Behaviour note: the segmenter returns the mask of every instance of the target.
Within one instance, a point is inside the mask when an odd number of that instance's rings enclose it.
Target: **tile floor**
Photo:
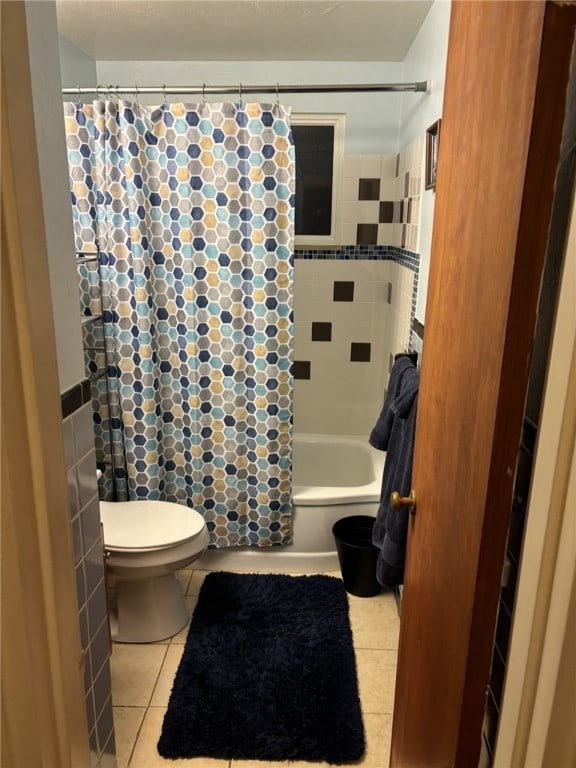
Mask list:
[[[118,768],[166,768],[172,765],[183,768],[309,768],[328,764],[303,762],[280,763],[259,761],[198,758],[173,762],[160,757],[156,748],[173,681],[181,656],[188,631],[188,626],[177,635],[155,644],[114,644],[111,665]],[[353,764],[365,768],[388,768],[399,624],[396,604],[392,593],[383,593],[371,598],[349,597],[350,611],[367,747],[363,761]],[[194,608],[206,571],[182,570],[179,574],[190,612]]]

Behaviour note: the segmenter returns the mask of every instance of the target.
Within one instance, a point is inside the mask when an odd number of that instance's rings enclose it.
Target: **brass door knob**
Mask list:
[[[412,489],[408,497],[402,497],[397,491],[391,492],[390,501],[391,506],[394,511],[399,511],[403,508],[407,508],[411,513],[415,513],[416,499],[415,491]]]

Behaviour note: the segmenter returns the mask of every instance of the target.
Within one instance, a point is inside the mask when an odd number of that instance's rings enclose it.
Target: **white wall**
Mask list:
[[[402,94],[400,125],[400,147],[403,148],[417,137],[425,135],[426,129],[441,117],[443,104],[450,12],[450,0],[436,0],[429,12],[404,61],[404,77],[405,81],[422,80],[431,81],[431,92],[427,94]],[[416,312],[416,318],[424,324],[430,256],[434,207],[434,191],[422,189],[419,238],[420,266]]]
[[[62,102],[60,68],[57,45],[58,35],[55,3],[51,0],[33,1],[27,0],[26,7],[31,78],[38,157],[46,233],[57,350],[60,391],[64,392],[85,378],[84,360],[81,339],[79,294],[75,262],[71,207]]]
[[[394,82],[403,82],[403,64],[399,62],[278,61],[259,62],[245,61],[187,61],[97,61],[98,82],[128,85],[202,85],[228,85],[242,82],[249,84],[284,84]],[[295,112],[346,113],[346,135],[345,154],[397,154],[402,94],[390,93],[357,94],[351,93],[317,94],[281,94],[281,103],[293,106]],[[243,100],[274,101],[275,95],[245,95]],[[160,103],[162,96],[142,97],[141,101],[149,103]],[[237,100],[234,96],[213,97],[209,100]],[[194,103],[197,96],[181,98]],[[406,94],[407,98],[416,98],[417,94]]]
[[[66,38],[60,35],[59,40],[61,73],[62,81],[64,87],[84,86],[89,87],[97,84],[96,62],[92,59]]]

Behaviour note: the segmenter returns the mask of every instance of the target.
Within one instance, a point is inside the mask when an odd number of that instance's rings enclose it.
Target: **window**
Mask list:
[[[318,246],[339,244],[338,224],[344,141],[345,116],[341,114],[293,114],[291,123],[295,146],[296,160],[295,246]]]

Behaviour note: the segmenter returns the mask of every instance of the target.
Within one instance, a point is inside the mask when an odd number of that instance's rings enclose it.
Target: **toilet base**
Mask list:
[[[181,586],[175,574],[173,572],[150,578],[142,578],[130,580],[118,579],[116,583],[116,614],[111,621],[111,637],[114,642],[123,643],[146,643],[155,642],[173,636],[185,627],[190,618],[186,606]]]

